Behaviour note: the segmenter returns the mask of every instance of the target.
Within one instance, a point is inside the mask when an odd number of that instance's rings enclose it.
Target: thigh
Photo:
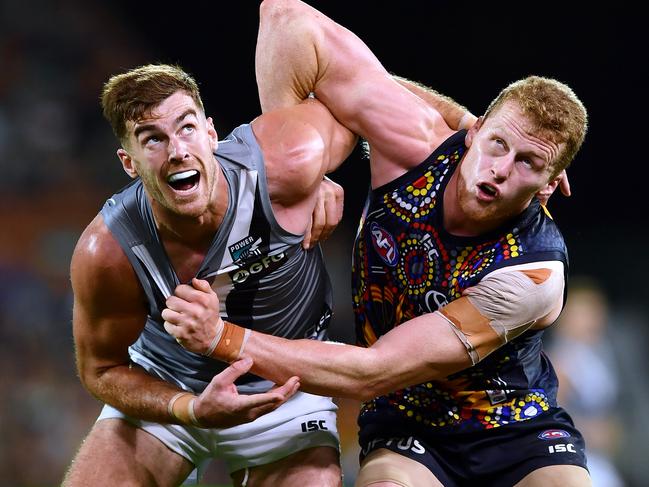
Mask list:
[[[357,487],[417,487],[421,486],[434,487],[439,487],[443,485],[425,465],[403,455],[380,447],[366,456],[361,466],[355,485]]]
[[[232,474],[233,482],[236,487],[290,487],[299,486],[342,487],[342,477],[338,450],[331,447],[313,447],[290,455],[280,460],[267,464],[240,470]]]
[[[65,487],[85,487],[91,485],[95,487],[132,486],[172,486],[179,485],[195,467],[188,460],[173,452],[155,437],[122,419],[104,419],[95,423],[75,457],[63,483]]]
[[[457,467],[454,462],[453,450],[447,441],[439,442],[432,436],[424,436],[410,434],[410,429],[407,425],[403,425],[399,428],[393,424],[389,426],[376,424],[361,431],[359,440],[361,447],[361,466],[359,478],[363,483],[357,482],[357,486],[373,485],[382,480],[406,487],[428,485],[434,486],[443,485],[449,487],[458,486]]]
[[[589,487],[592,485],[590,477],[587,470],[582,467],[574,465],[554,465],[540,468],[530,473],[522,479],[519,483],[515,484],[515,487]]]

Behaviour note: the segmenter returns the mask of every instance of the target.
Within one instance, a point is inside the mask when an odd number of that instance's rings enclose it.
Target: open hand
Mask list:
[[[270,412],[277,408],[295,394],[299,388],[299,379],[295,376],[290,378],[282,385],[274,388],[269,392],[247,395],[240,395],[234,383],[240,376],[248,372],[252,366],[253,362],[251,358],[244,358],[235,362],[215,377],[195,401],[194,410],[197,419],[201,426],[222,428],[250,422],[262,415]]]

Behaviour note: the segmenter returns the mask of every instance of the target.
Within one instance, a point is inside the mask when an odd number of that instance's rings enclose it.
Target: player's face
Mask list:
[[[124,149],[119,149],[118,154],[127,173],[133,177],[139,176],[149,197],[157,204],[174,214],[191,217],[198,217],[206,213],[216,196],[215,188],[219,167],[213,155],[217,145],[217,136],[211,119],[206,119],[205,115],[190,96],[180,91],[167,98],[140,120],[127,122],[128,140]]]
[[[551,163],[557,159],[562,146],[533,134],[531,123],[521,112],[515,102],[507,102],[489,116],[486,120],[482,120],[468,132],[466,142],[468,149],[460,167],[458,179],[458,201],[463,213],[471,220],[487,223],[491,226],[498,225],[523,211],[538,192],[550,186],[556,186],[558,180],[551,180],[552,172]]]

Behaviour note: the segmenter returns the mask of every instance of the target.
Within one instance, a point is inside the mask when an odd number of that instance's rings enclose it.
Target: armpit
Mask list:
[[[476,286],[466,289],[462,296],[438,311],[453,327],[453,329],[465,346],[474,365],[496,349],[527,330],[538,320],[551,313],[562,300],[564,286],[563,263],[551,261],[528,264],[499,270],[483,278]]]

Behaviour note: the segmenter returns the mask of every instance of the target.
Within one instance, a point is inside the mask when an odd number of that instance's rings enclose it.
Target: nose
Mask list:
[[[490,171],[495,180],[500,181],[506,180],[510,173],[512,169],[514,163],[514,159],[509,154],[504,156],[495,158],[492,163]]]
[[[189,157],[189,153],[187,149],[186,144],[177,137],[172,137],[169,139],[168,152],[169,162],[180,162]]]

